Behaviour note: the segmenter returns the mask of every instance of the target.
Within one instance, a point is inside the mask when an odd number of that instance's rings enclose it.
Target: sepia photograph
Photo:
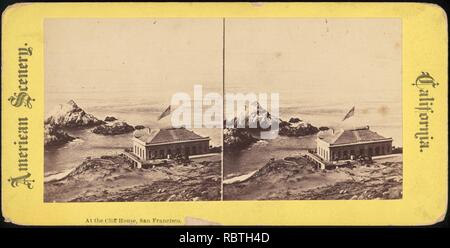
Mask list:
[[[171,116],[176,106],[172,105],[172,99],[175,94],[191,95],[199,88],[205,96],[210,92],[222,95],[222,58],[223,36],[221,19],[46,19],[44,27],[45,67],[45,173],[44,202],[114,202],[137,201],[200,201],[221,200],[222,165],[221,161],[222,133],[221,125],[216,128],[204,128],[200,126],[172,125]]]
[[[438,5],[426,3],[257,3],[253,2],[219,3],[20,3],[5,7],[2,17],[2,100],[2,217],[13,226],[222,226],[379,226],[422,226],[437,225],[445,219],[448,199],[448,127],[444,124],[448,122],[448,22],[445,10]],[[268,244],[278,237],[268,231],[224,233],[218,230],[208,233],[183,232],[172,236],[173,243],[180,245],[242,243]]]
[[[143,201],[274,200],[313,200],[340,199],[345,200],[402,199],[402,163],[401,60],[401,21],[397,19],[269,19],[214,18],[210,19],[52,19],[45,20],[45,187],[44,202]]]
[[[402,134],[401,19],[366,19],[325,18],[303,19],[282,18],[278,19],[227,19],[225,23],[225,94],[244,94],[248,107],[225,114],[223,168],[224,200],[341,200],[402,199]],[[261,133],[269,131],[276,133],[268,138],[262,137]],[[265,129],[249,123],[268,123]],[[257,94],[267,94],[263,99]],[[267,128],[275,123],[277,128]],[[231,100],[224,104],[234,105]]]

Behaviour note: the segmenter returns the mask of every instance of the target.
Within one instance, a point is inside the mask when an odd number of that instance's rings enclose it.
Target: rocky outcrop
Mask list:
[[[255,102],[244,108],[249,110],[240,113],[235,117],[229,121],[230,123],[225,122],[229,128],[232,126],[235,128],[246,129],[261,130],[259,131],[265,130],[269,130],[274,120],[272,118],[271,114],[265,109],[257,102]]]
[[[253,143],[261,139],[259,137],[257,134],[264,129],[240,128],[224,128],[224,132],[223,136],[224,140],[224,148],[228,150],[232,150],[234,151],[246,148]],[[321,130],[328,130],[328,127],[320,127],[320,129],[314,126],[309,123],[302,121],[298,118],[291,118],[289,122],[279,119],[279,124],[278,135],[283,136],[296,137],[310,135],[318,133]]]
[[[72,100],[71,100],[66,103],[58,105],[49,115],[45,120],[43,124],[49,124],[55,127],[64,128],[77,128],[90,127],[102,124],[104,124],[104,121],[100,120],[92,115],[87,113],[82,109]]]
[[[44,145],[45,147],[56,146],[64,144],[69,142],[75,139],[75,137],[73,137],[68,134],[62,130],[57,126],[53,124],[48,124],[44,125]]]
[[[115,121],[118,119],[112,116],[106,116],[104,120],[106,122],[110,122]]]
[[[258,139],[252,136],[246,129],[232,128],[225,128],[223,132],[223,137],[224,149],[230,151],[235,151],[243,149],[247,147],[258,140]]]
[[[297,118],[291,118],[289,122],[284,121],[280,120],[279,127],[279,135],[293,137],[304,136],[318,133],[320,129],[316,127],[310,124],[311,123],[304,122]]]
[[[295,117],[291,117],[289,120],[289,123],[297,123],[303,121],[300,119]]]
[[[257,102],[255,102],[245,108],[250,110],[249,114],[245,112],[238,115],[239,116],[224,124],[228,125],[224,127],[224,149],[230,151],[236,151],[247,147],[260,139],[261,132],[270,130],[275,122],[278,122],[278,134],[282,136],[298,137],[315,134],[319,132],[320,129],[296,117],[291,117],[288,122],[274,117]],[[320,130],[326,130],[329,128],[321,127]],[[229,126],[229,122],[234,126],[232,127]]]
[[[92,131],[93,133],[105,135],[115,135],[128,133],[134,131],[134,127],[130,125],[125,122],[115,122],[111,124],[103,124],[94,128]]]
[[[225,121],[225,125],[223,135],[224,149],[227,151],[238,151],[247,147],[253,143],[259,140],[260,135],[259,135],[261,131],[269,130],[273,122],[271,114],[261,106],[257,101],[244,108],[249,110],[249,113],[245,112],[239,114],[230,121]],[[230,123],[232,127],[230,127]]]

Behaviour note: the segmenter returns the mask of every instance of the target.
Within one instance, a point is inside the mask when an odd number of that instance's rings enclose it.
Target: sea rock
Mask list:
[[[279,135],[293,137],[304,136],[318,133],[320,129],[314,126],[309,123],[302,121],[298,118],[291,118],[288,122],[281,120],[280,119],[279,128]]]
[[[57,126],[53,124],[47,124],[45,125],[44,126],[44,146],[47,147],[52,146],[56,146],[64,144],[74,140],[76,138],[71,136],[62,130]]]
[[[274,123],[278,122],[279,129],[278,130],[278,134],[284,136],[294,136],[292,137],[304,136],[318,133],[319,129],[309,123],[303,121],[299,118],[295,117],[291,117],[288,122],[278,118],[274,117],[257,102],[254,102],[245,108],[249,113],[246,111],[229,121],[225,121],[224,132],[223,139],[224,137],[224,148],[232,151],[241,150],[246,148],[253,143],[260,140],[260,135],[262,131],[269,131]],[[231,123],[233,127],[228,126]]]
[[[240,113],[236,117],[231,120],[234,128],[248,129],[259,130],[269,130],[274,121],[278,121],[272,118],[271,114],[265,109],[257,102],[254,102],[249,105],[245,107],[246,110]],[[229,126],[226,127],[230,128]]]
[[[278,121],[273,119],[270,113],[266,110],[257,102],[254,102],[245,108],[248,112],[247,111],[237,114],[237,116],[230,120],[225,121],[224,131],[223,135],[224,143],[224,149],[231,151],[238,151],[246,148],[252,144],[260,140],[260,133],[263,131],[270,130],[273,121]],[[232,127],[229,125],[232,124]]]
[[[254,137],[247,131],[245,129],[233,128],[225,128],[223,132],[224,133],[223,138],[224,148],[230,150],[240,150],[242,149],[259,140]]]
[[[134,131],[134,127],[133,127],[125,122],[114,122],[116,123],[109,124],[105,124],[98,126],[92,130],[93,133],[105,135],[115,135],[128,133]]]
[[[118,119],[112,116],[106,116],[104,120],[106,122],[110,122],[115,121]]]
[[[61,104],[54,108],[53,110],[45,120],[43,124],[47,124],[54,125],[55,127],[66,128],[72,128],[89,127],[104,124],[104,121],[100,120],[92,115],[87,113],[82,109],[72,100],[71,100],[64,104]]]
[[[301,122],[301,119],[295,117],[291,117],[289,120],[289,123],[296,123]]]

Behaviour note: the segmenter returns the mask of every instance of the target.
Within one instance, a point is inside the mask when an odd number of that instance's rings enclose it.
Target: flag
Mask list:
[[[353,106],[350,110],[345,116],[342,121],[343,121],[349,118],[354,115],[355,107]]]
[[[159,117],[158,116],[158,121],[166,116],[168,116],[171,112],[171,106],[169,105],[165,111],[164,109],[164,113],[163,111]]]

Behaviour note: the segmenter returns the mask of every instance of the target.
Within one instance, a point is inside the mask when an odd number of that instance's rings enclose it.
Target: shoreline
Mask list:
[[[315,165],[305,158],[301,156],[296,156],[267,162],[264,166],[257,170],[246,174],[228,179],[223,181],[224,191],[224,200],[310,200],[315,199],[319,200],[336,199],[358,200],[377,199],[398,199],[402,198],[403,170],[402,154],[393,154],[388,156],[384,156],[374,159],[374,163],[369,165],[362,164],[357,161],[353,162],[353,167],[342,167],[325,170],[317,169]]]
[[[47,183],[56,181],[64,179],[66,177],[75,170],[78,166],[74,166],[76,167],[66,169],[61,171],[54,172],[50,172],[44,173],[44,183]]]
[[[314,147],[315,149],[315,139],[318,134],[313,134],[298,137],[280,136],[272,140],[261,140],[252,144],[248,147],[238,152],[231,152],[224,151],[224,166],[229,170],[224,170],[224,180],[227,180],[233,177],[243,176],[261,168],[273,158],[276,159],[282,159],[291,156],[297,156]],[[295,149],[291,148],[295,146]]]
[[[166,165],[156,166],[148,169],[134,168],[123,156],[117,155],[115,156],[104,156],[87,159],[73,169],[69,169],[61,173],[49,174],[44,184],[44,202],[105,202],[146,201],[207,201],[220,199],[221,183],[221,161],[193,161],[187,164],[173,161]]]
[[[227,179],[226,180],[224,176],[224,179],[222,183],[222,184],[226,185],[227,184],[231,184],[236,183],[243,182],[249,179],[256,173],[260,170],[259,169],[257,170],[251,171],[250,173],[239,175],[237,175]]]

